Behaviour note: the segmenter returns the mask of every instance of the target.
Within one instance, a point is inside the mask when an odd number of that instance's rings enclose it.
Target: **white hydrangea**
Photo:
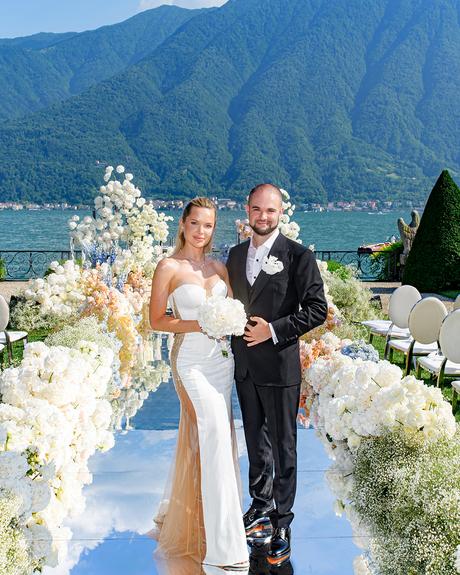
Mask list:
[[[26,458],[21,454],[9,451],[4,452],[0,452],[0,481],[9,480],[14,481],[24,477],[29,468]]]
[[[446,433],[451,438],[455,433],[455,423],[450,404],[444,399],[441,390],[426,385],[412,376],[403,377],[400,369],[387,361],[373,362],[350,358],[336,351],[329,360],[319,358],[307,371],[307,377],[318,396],[318,421],[324,432],[337,441],[346,440],[350,449],[355,452],[364,437],[375,437],[401,428],[405,431],[420,431],[428,439],[432,440]]]
[[[370,568],[366,559],[363,555],[360,555],[355,558],[353,562],[354,572],[355,575],[372,575]]]
[[[66,318],[77,312],[83,305],[85,301],[85,295],[81,292],[82,268],[70,260],[61,265],[57,262],[51,262],[50,267],[54,271],[44,278],[38,278],[30,281],[22,293],[27,300],[40,304],[40,312],[42,315],[51,314]]]
[[[211,337],[218,339],[228,335],[243,335],[247,319],[243,304],[238,300],[218,295],[214,295],[207,298],[198,311],[198,321],[203,331]]]
[[[62,535],[66,533],[60,525],[67,516],[81,512],[84,508],[83,485],[92,481],[87,463],[90,456],[99,448],[108,449],[113,446],[113,434],[109,430],[112,419],[112,408],[105,396],[112,377],[113,349],[100,348],[96,343],[80,340],[74,349],[62,346],[48,346],[41,342],[34,342],[26,345],[20,366],[6,369],[0,376],[0,392],[3,402],[0,406],[0,435],[4,451],[0,451],[0,488],[14,494],[20,503],[17,520],[28,543],[32,557],[40,565],[56,565],[59,553],[63,550]]]
[[[458,573],[460,573],[460,545],[459,545],[456,550],[455,557],[454,556],[455,561],[455,565],[454,565]]]

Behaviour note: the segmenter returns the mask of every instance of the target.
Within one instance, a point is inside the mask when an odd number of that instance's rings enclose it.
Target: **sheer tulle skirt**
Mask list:
[[[171,364],[174,382],[181,406],[181,412],[176,452],[164,498],[155,519],[155,529],[149,534],[158,540],[158,554],[165,558],[188,558],[199,564],[203,563],[217,566],[238,564],[247,562],[248,554],[241,510],[241,489],[236,438],[231,410],[231,393],[233,381],[233,359],[230,348],[225,347],[229,357],[224,357],[221,350],[221,344],[200,333],[176,335],[171,354]]]

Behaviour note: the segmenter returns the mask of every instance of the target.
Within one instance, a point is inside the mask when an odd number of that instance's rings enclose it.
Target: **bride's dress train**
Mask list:
[[[229,343],[224,344],[229,357],[224,357],[221,343],[212,339],[201,333],[176,334],[171,352],[171,364],[174,382],[181,404],[181,412],[176,453],[168,484],[168,489],[155,520],[158,551],[163,557],[189,557],[200,563],[218,566],[227,566],[248,562],[248,554],[241,508],[241,490],[236,440],[232,417],[231,396],[233,382],[234,362]],[[205,289],[197,284],[185,283],[176,288],[170,295],[170,304],[176,317],[186,320],[196,319],[198,308],[207,296]],[[226,295],[227,288],[224,281],[220,280],[212,287],[212,294]]]
[[[155,564],[157,571],[157,575],[242,575],[241,570],[226,567],[225,569],[220,567],[209,565],[199,564],[191,559],[183,558],[174,559],[156,558]],[[249,570],[245,569],[243,573],[247,574]]]

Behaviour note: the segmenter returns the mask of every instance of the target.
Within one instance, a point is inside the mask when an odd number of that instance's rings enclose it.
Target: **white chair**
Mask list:
[[[390,338],[407,339],[410,335],[408,328],[408,320],[409,314],[412,308],[421,298],[420,292],[413,286],[405,285],[399,287],[392,293],[389,303],[389,320],[366,320],[361,323],[370,329],[369,340],[372,344],[373,336],[386,337],[385,356],[386,359],[388,352],[388,343]]]
[[[437,387],[441,386],[445,377],[450,377],[455,378],[460,376],[460,308],[448,314],[445,318],[440,329],[439,340],[441,353],[433,353],[425,357],[421,357],[417,359],[417,370],[416,374],[419,379],[422,368],[426,370],[437,377]]]
[[[460,380],[456,380],[451,383],[453,390],[452,407],[454,412],[456,411],[457,399],[457,395],[460,396]]]
[[[391,336],[395,338],[407,338],[409,333],[408,329],[402,329],[395,327],[391,320],[382,320],[376,319],[374,320],[366,320],[359,322],[364,326],[369,328],[369,343],[372,343],[374,337],[386,337],[391,326],[392,330]]]
[[[426,356],[439,351],[439,345],[438,341],[441,325],[448,312],[444,304],[438,299],[434,297],[428,297],[417,302],[410,312],[408,321],[410,338],[404,340],[396,339],[392,339],[388,342],[389,352],[389,359],[392,360],[394,350],[401,352],[406,356],[406,370],[405,375],[409,375],[412,363],[414,357]]]
[[[455,412],[455,408],[457,401],[457,397],[455,396],[459,395],[460,397],[460,381],[454,381],[452,382],[453,394],[453,407]],[[453,305],[453,310],[455,310],[460,309],[460,293],[459,293],[456,298]]]
[[[6,328],[9,322],[9,307],[4,297],[0,295],[0,344],[2,345],[2,349],[6,344],[9,362],[11,362],[13,357],[12,349],[12,345],[14,342],[23,340],[24,344],[27,343],[28,333],[25,331],[7,331]]]
[[[460,309],[460,294],[458,294],[454,302],[453,306],[453,310]]]

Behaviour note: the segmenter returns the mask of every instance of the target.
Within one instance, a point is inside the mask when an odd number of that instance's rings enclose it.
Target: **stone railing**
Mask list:
[[[357,269],[359,277],[364,281],[385,281],[390,280],[395,281],[399,280],[399,254],[395,252],[388,252],[380,253],[377,261],[374,254],[361,253],[357,251],[335,250],[319,250],[315,252],[318,259],[325,261],[332,260],[347,265],[351,265]],[[19,250],[15,251],[3,250],[0,254],[0,270],[2,261],[5,272],[3,280],[25,280],[38,277],[43,277],[51,261],[68,259],[72,256],[70,250]],[[212,252],[217,256],[226,257],[229,246],[223,247]],[[80,257],[82,252],[75,252],[75,257]]]

